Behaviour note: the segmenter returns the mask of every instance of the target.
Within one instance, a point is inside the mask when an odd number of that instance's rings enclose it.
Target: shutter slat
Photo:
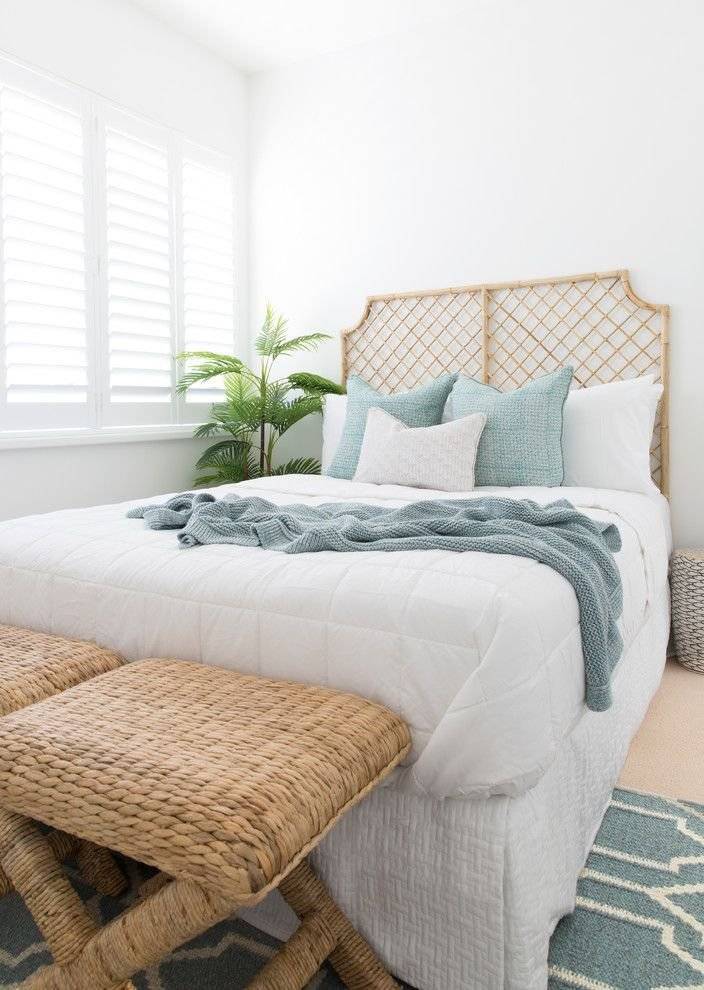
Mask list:
[[[182,231],[185,347],[190,351],[206,350],[233,353],[235,332],[234,299],[234,237],[232,176],[228,170],[218,171],[187,155],[183,162],[182,177]],[[187,402],[217,402],[223,397],[222,384],[216,379],[191,388],[187,394]]]
[[[87,372],[84,173],[83,158],[83,125],[78,113],[5,85],[0,90],[0,176],[2,181],[4,342],[5,393],[8,404],[53,402],[86,404],[87,400]],[[55,425],[54,417],[45,425]]]
[[[106,165],[110,402],[171,402],[172,369],[171,234],[168,157],[166,148],[148,143],[110,125],[105,131]]]
[[[83,156],[52,146],[49,142],[26,137],[16,134],[8,133],[3,130],[3,147],[5,153],[21,155],[49,167],[78,178],[83,176]]]
[[[26,156],[2,152],[2,166],[4,175],[25,178],[31,178],[54,185],[58,188],[66,189],[81,194],[83,190],[83,176],[68,172],[55,165],[48,166],[36,160]]]

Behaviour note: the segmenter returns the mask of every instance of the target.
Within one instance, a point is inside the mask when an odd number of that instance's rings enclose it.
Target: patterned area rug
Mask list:
[[[616,790],[579,883],[576,912],[559,923],[550,946],[550,990],[680,990],[704,987],[704,806]],[[242,922],[227,921],[173,954],[162,964],[136,976],[134,983],[138,990],[235,990],[245,987],[259,968],[273,953],[278,943]],[[0,987],[10,987],[50,960],[38,932],[16,895],[0,899]],[[123,904],[93,895],[76,881],[93,914],[104,922],[123,909]],[[309,990],[339,990],[341,984],[328,969],[313,980]],[[142,878],[138,866],[128,864],[134,887]]]
[[[579,883],[576,912],[560,921],[552,939],[550,957],[550,990],[627,990],[704,988],[704,806],[688,802],[677,801],[616,789]]]

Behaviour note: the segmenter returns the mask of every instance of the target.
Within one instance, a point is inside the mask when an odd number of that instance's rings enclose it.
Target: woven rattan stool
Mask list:
[[[122,664],[122,659],[116,654],[95,645],[6,625],[0,625],[0,717],[44,699],[97,675],[114,669]],[[82,875],[102,893],[117,894],[125,888],[125,880],[107,851],[88,842],[80,843],[67,833],[55,832],[50,835],[49,840],[56,855],[62,859],[75,852]],[[0,897],[12,890],[12,882],[0,868]]]
[[[55,963],[31,976],[22,987],[46,990],[108,990],[239,909],[256,903],[277,886],[302,920],[299,929],[250,985],[257,990],[300,990],[327,957],[350,989],[390,990],[396,984],[317,879],[305,858],[343,813],[370,791],[404,756],[411,745],[407,726],[394,714],[359,697],[325,689],[275,681],[175,660],[147,660],[130,664],[0,721],[0,860],[25,900],[53,952]],[[132,908],[100,930],[96,928],[31,819],[36,819],[159,868],[165,875]]]

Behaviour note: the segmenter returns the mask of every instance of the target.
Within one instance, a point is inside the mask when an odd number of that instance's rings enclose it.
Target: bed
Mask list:
[[[617,523],[624,544],[617,557],[624,588],[623,655],[613,678],[614,703],[606,713],[586,710],[578,607],[571,585],[550,569],[526,558],[440,551],[286,556],[253,548],[219,545],[180,550],[173,532],[151,530],[125,515],[128,503],[54,513],[0,523],[0,621],[92,640],[122,651],[128,658],[167,655],[356,691],[400,711],[412,727],[413,751],[392,780],[346,817],[322,845],[316,864],[339,902],[397,975],[422,990],[546,987],[548,938],[557,920],[574,906],[575,884],[633,735],[661,678],[669,629],[669,510],[664,496],[581,488],[513,489],[456,493],[455,498],[498,493],[545,503],[564,496],[588,515]],[[579,386],[650,373],[667,384],[667,310],[636,298],[623,272],[546,281],[373,297],[358,325],[343,336],[345,372],[358,372],[375,386],[399,391],[439,371],[458,368],[505,388],[571,361]],[[280,503],[350,501],[399,505],[448,493],[303,476],[285,476],[244,483],[236,489]],[[249,919],[274,934],[287,935],[293,920],[272,896]],[[653,440],[653,475],[667,487],[667,404],[663,402]]]

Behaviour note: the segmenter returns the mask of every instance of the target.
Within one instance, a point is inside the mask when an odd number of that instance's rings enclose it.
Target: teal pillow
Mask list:
[[[451,417],[458,418],[475,413],[485,413],[487,420],[479,444],[475,469],[475,485],[480,486],[560,486],[563,480],[562,437],[563,406],[569,390],[573,372],[572,367],[563,367],[511,392],[504,392],[475,380],[461,377],[455,383],[450,398]]]
[[[351,480],[355,474],[365,431],[367,414],[371,407],[380,408],[400,420],[409,427],[426,427],[439,424],[447,398],[457,377],[455,374],[447,374],[407,392],[388,395],[377,391],[358,376],[349,377],[347,384],[347,409],[342,435],[337,449],[326,473],[332,477]]]

